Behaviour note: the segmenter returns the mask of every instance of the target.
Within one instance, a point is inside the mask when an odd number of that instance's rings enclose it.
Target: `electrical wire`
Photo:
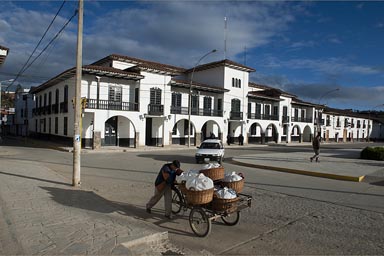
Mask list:
[[[27,68],[25,68],[28,63],[37,49],[40,45],[42,41],[45,37],[47,33],[56,19],[58,15],[63,7],[66,1],[64,0],[62,4],[51,22],[41,38],[31,54],[28,59],[23,66],[19,72],[16,77],[12,82],[7,88],[8,90],[8,87],[12,86],[14,82],[18,79],[21,74],[25,72]]]
[[[77,9],[71,18],[70,18],[62,28],[52,39],[47,45],[40,53],[40,54],[35,57],[35,59],[23,70],[25,71],[38,59],[53,42],[62,32],[75,16],[77,15],[78,11]],[[6,88],[7,90],[13,83]]]

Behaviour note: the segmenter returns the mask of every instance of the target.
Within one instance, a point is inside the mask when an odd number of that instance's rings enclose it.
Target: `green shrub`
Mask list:
[[[379,160],[384,160],[384,147],[366,147],[366,148],[362,150],[360,158],[361,157],[362,159]]]

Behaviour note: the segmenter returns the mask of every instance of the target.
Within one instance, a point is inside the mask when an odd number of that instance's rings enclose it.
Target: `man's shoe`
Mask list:
[[[312,156],[310,159],[310,162],[314,161],[313,160]]]
[[[146,212],[150,214],[151,213],[151,209],[150,208],[146,208]]]

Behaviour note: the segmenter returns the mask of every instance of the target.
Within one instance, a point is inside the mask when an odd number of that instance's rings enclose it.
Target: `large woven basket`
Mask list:
[[[182,181],[178,186],[179,189],[182,194],[186,194],[187,193],[186,182],[184,181]]]
[[[238,193],[242,192],[244,185],[244,179],[241,179],[243,180],[229,182],[223,181],[221,182],[221,186],[224,187],[230,188],[236,191],[236,193]]]
[[[237,211],[237,202],[239,199],[239,197],[237,197],[233,199],[224,199],[216,197],[215,196],[212,202],[212,209],[216,211],[226,212],[228,213],[232,213]]]
[[[221,167],[200,170],[200,173],[202,173],[206,176],[212,179],[213,180],[218,180],[223,179],[225,174],[224,167],[221,166]]]
[[[186,190],[186,192],[185,196],[187,204],[194,205],[198,205],[210,203],[213,200],[214,188],[210,189],[201,191]]]

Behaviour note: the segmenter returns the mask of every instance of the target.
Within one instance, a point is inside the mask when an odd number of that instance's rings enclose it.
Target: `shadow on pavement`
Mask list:
[[[66,183],[55,181],[44,179],[33,177],[17,174],[4,172],[0,171],[0,175],[1,174],[12,176],[24,178],[29,179],[41,181],[51,183],[62,185],[71,186],[71,184],[67,183]]]
[[[103,213],[110,213],[116,211],[116,209],[111,202],[96,194],[92,191],[88,191],[57,188],[55,187],[39,187],[48,192],[53,200],[62,205],[92,211]]]

